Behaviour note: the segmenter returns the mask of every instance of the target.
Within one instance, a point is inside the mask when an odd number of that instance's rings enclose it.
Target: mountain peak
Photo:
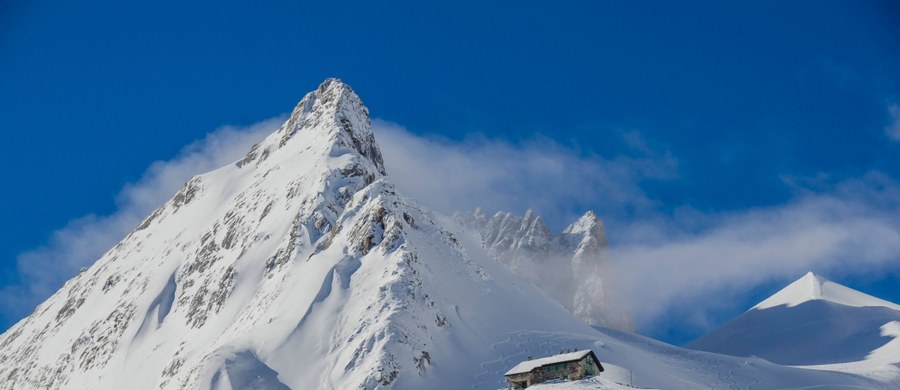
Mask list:
[[[420,389],[436,383],[448,388],[496,389],[492,381],[503,378],[501,368],[510,363],[485,341],[504,340],[524,328],[585,335],[590,329],[485,253],[480,244],[456,238],[449,223],[405,197],[382,175],[380,154],[372,136],[367,110],[347,85],[331,78],[304,98],[284,125],[255,146],[245,159],[195,177],[93,265],[76,276],[28,317],[0,336],[0,388],[90,388],[243,389],[247,388]]]
[[[602,221],[598,218],[594,212],[589,210],[573,223],[564,230],[564,233],[569,234],[575,234],[587,232],[595,233],[598,228],[602,231],[603,227]]]
[[[350,86],[338,78],[333,77],[329,77],[322,82],[317,89],[317,92],[322,93],[329,89],[339,89],[343,88],[350,89]]]
[[[330,148],[329,154],[336,156],[344,154],[348,151],[355,152],[371,162],[377,172],[384,175],[385,171],[382,155],[373,134],[368,110],[357,95],[349,85],[336,78],[328,78],[319,85],[317,89],[306,94],[296,106],[287,121],[274,133],[269,136],[259,144],[255,145],[242,162],[246,164],[255,161],[259,163],[275,152],[283,149],[294,150],[287,146],[302,133],[305,138],[314,138],[312,144]]]
[[[589,210],[576,221],[564,229],[563,235],[570,237],[578,243],[584,244],[595,240],[597,244],[591,244],[591,246],[606,246],[605,231],[605,227],[602,221],[598,218],[594,212]]]
[[[802,277],[797,281],[802,281],[810,290],[811,296],[822,297],[822,286],[826,283],[830,283],[829,281],[811,271],[809,271]]]
[[[734,356],[757,356],[774,363],[794,366],[827,365],[837,364],[859,370],[863,367],[875,367],[879,370],[896,363],[900,350],[896,332],[891,329],[892,324],[900,324],[900,312],[897,305],[871,296],[830,281],[809,271],[803,276],[752,309],[689,344],[688,348]]]
[[[808,301],[821,300],[848,306],[861,307],[871,307],[880,306],[900,311],[900,305],[895,304],[830,281],[812,272],[809,272],[802,277],[755,306],[751,309],[761,310],[783,305],[793,307]]]

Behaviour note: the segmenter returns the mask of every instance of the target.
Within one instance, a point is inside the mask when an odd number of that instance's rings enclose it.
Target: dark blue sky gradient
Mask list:
[[[540,134],[583,151],[611,157],[636,152],[621,141],[621,131],[638,131],[654,150],[671,153],[679,160],[677,180],[647,182],[645,189],[665,213],[684,205],[710,212],[783,204],[793,195],[783,176],[810,177],[824,172],[834,181],[875,170],[900,178],[900,143],[889,142],[883,131],[889,120],[887,105],[900,100],[900,8],[894,1],[817,1],[733,3],[716,1],[454,2],[449,5],[414,2],[359,3],[344,1],[298,2],[275,0],[248,2],[211,2],[29,1],[13,0],[0,3],[0,125],[6,146],[0,156],[2,223],[0,227],[0,283],[15,280],[15,255],[47,242],[48,235],[71,219],[91,213],[106,214],[115,210],[115,194],[128,182],[136,180],[153,160],[172,158],[183,146],[224,124],[248,124],[289,111],[302,95],[327,77],[339,76],[355,88],[375,116],[400,123],[416,134],[432,133],[458,140],[473,132],[514,141]],[[881,287],[890,297],[900,298],[900,290]]]

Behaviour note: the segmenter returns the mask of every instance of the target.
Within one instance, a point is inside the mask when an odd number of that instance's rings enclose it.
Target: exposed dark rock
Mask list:
[[[171,201],[175,212],[183,206],[189,203],[202,191],[201,180],[198,176],[188,181],[180,191],[175,195]]]

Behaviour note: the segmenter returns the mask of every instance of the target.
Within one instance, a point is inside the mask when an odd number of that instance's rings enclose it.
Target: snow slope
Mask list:
[[[587,326],[530,283],[511,272],[484,248],[480,237],[458,231],[460,226],[405,197],[392,186],[371,132],[368,111],[349,86],[331,78],[304,97],[281,128],[261,141],[241,160],[190,180],[174,197],[146,218],[133,232],[0,337],[0,388],[5,389],[444,389],[495,389],[504,386],[503,373],[528,356],[547,356],[565,348],[593,349],[608,369],[603,379],[649,387],[692,389],[701,388],[805,386],[839,384],[869,388],[897,388],[892,379],[778,366],[759,359],[743,359],[681,349],[622,331]]]
[[[636,387],[618,383],[604,378],[601,375],[581,380],[556,384],[541,384],[530,387],[531,389],[538,390],[581,390],[585,389],[602,390],[624,390],[635,389]]]
[[[900,306],[834,283],[810,272],[734,320],[692,343],[690,348],[738,356],[758,356],[777,363],[846,371],[877,377],[895,377],[899,371],[896,364],[900,362],[900,342],[897,338],[900,321]]]
[[[893,377],[876,377],[830,370],[792,367],[780,365],[758,358],[743,358],[681,348],[628,332],[607,328],[598,328],[593,340],[587,339],[582,335],[563,332],[539,332],[525,331],[513,333],[506,339],[492,346],[505,356],[500,360],[519,362],[525,360],[528,356],[539,357],[557,354],[562,348],[592,349],[606,370],[599,375],[602,380],[599,385],[590,381],[548,385],[542,388],[546,390],[579,388],[590,389],[615,388],[626,385],[641,388],[672,389],[799,389],[803,388],[832,389],[896,389],[900,384],[900,380]]]

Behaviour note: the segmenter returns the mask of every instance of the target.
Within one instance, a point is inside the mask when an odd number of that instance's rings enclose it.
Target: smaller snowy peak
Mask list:
[[[585,239],[592,239],[605,246],[606,242],[605,235],[605,228],[603,222],[595,215],[593,211],[589,211],[563,230],[562,235],[572,241],[573,244],[577,246]]]
[[[885,325],[900,320],[900,306],[893,304],[827,280],[813,273],[808,273],[757,306],[691,343],[688,348],[734,356],[756,356],[778,364],[797,366],[815,366],[822,369],[856,372],[896,371],[894,366],[898,358],[897,339],[883,329]],[[877,355],[886,350],[889,356]]]
[[[599,255],[607,245],[605,234],[605,228],[603,223],[596,215],[593,211],[588,211],[572,224],[563,231],[562,236],[570,245],[576,248],[576,254],[585,253],[583,254]]]
[[[757,305],[751,309],[761,310],[783,305],[793,307],[808,301],[821,300],[853,307],[884,307],[895,310],[900,311],[900,305],[895,304],[830,281],[812,272],[808,272],[807,274]]]
[[[602,234],[604,227],[602,222],[593,211],[589,210],[577,220],[566,228],[562,233],[569,234],[577,234],[589,232],[592,235]]]

